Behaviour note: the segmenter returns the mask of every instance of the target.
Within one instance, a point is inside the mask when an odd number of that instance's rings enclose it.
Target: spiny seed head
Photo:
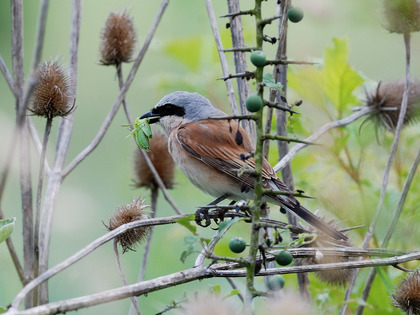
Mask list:
[[[146,153],[150,159],[163,182],[166,188],[173,188],[175,164],[168,150],[167,137],[161,132],[155,132],[149,143],[150,151]],[[134,159],[135,183],[135,187],[143,187],[156,188],[158,185],[155,180],[151,171],[141,153],[138,149],[136,149]]]
[[[391,32],[400,33],[406,33],[415,32],[420,30],[420,1],[416,0],[384,0],[383,3],[384,7],[385,25],[384,27]]]
[[[31,107],[28,109],[35,114],[47,118],[52,118],[56,116],[65,116],[71,111],[72,107],[71,103],[72,99],[70,91],[70,82],[69,77],[57,60],[51,60],[47,61],[43,61],[38,67],[36,71],[36,76],[38,81],[31,98]]]
[[[317,239],[309,244],[304,245],[303,247],[309,247],[318,248],[320,254],[319,256],[303,258],[299,259],[298,263],[301,263],[302,265],[321,264],[329,263],[348,262],[353,260],[353,257],[329,255],[327,252],[322,252],[322,248],[329,247],[353,247],[349,239],[340,241],[339,243],[327,235],[319,233]],[[345,285],[350,279],[354,272],[354,269],[339,269],[335,270],[316,271],[315,274],[321,281],[334,285]],[[327,223],[334,229],[339,230],[339,227],[334,220],[331,220]],[[308,230],[316,234],[316,231],[311,227],[307,227]]]
[[[402,103],[405,83],[404,80],[393,80],[389,81],[380,82],[374,92],[365,91],[367,99],[366,106],[376,109],[369,118],[375,121],[377,127],[382,126],[394,133],[398,120]],[[419,117],[420,111],[420,82],[416,80],[411,80],[409,86],[407,109],[404,119],[404,125],[408,124],[414,121]]]
[[[136,45],[136,32],[133,21],[126,11],[114,12],[110,13],[101,32],[101,46],[100,44],[101,62],[104,65],[117,65],[123,62],[130,62]]]
[[[418,270],[408,274],[401,282],[396,289],[396,290],[392,295],[392,305],[408,313],[411,308],[411,314],[420,314],[420,273]]]
[[[110,219],[108,227],[106,226],[109,231],[113,230],[124,224],[140,220],[148,219],[149,218],[144,209],[148,206],[143,205],[143,201],[140,199],[133,199],[130,204],[123,204],[116,207],[113,217]],[[131,229],[124,233],[116,237],[117,242],[121,245],[124,253],[129,250],[133,250],[136,245],[144,240],[147,236],[149,231],[149,227],[143,226]]]

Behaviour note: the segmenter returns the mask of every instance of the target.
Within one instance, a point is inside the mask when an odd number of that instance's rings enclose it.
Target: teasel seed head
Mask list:
[[[368,118],[374,120],[377,127],[382,126],[394,133],[398,120],[402,103],[405,83],[404,80],[394,80],[388,81],[380,82],[374,92],[365,91],[367,99],[366,105],[376,110]],[[420,82],[417,80],[410,80],[406,114],[404,120],[404,126],[414,121],[419,117],[420,111]]]
[[[38,67],[36,71],[37,84],[34,89],[31,99],[31,105],[29,109],[35,115],[51,119],[57,116],[65,116],[71,112],[72,108],[72,96],[70,90],[70,81],[66,72],[57,60],[51,60],[47,61],[43,61]]]
[[[385,23],[384,27],[391,32],[406,34],[411,32],[415,32],[420,30],[420,1],[416,0],[383,0],[384,9]]]
[[[100,60],[103,65],[117,65],[123,62],[130,62],[136,45],[136,31],[132,19],[125,10],[120,12],[111,12],[108,17],[101,31],[101,42],[100,46],[101,60]]]
[[[319,254],[311,257],[296,259],[298,264],[299,263],[303,265],[320,264],[344,262],[348,262],[354,260],[352,257],[342,256],[334,256],[322,251],[322,248],[329,247],[337,247],[341,248],[346,247],[352,247],[350,239],[340,241],[339,243],[327,235],[319,233],[317,239],[309,244],[302,246],[305,247],[319,248]],[[326,282],[332,285],[345,285],[350,279],[354,273],[354,269],[338,269],[336,270],[327,270],[314,272],[315,274],[321,281]],[[341,230],[334,220],[330,220],[328,223],[331,227],[337,230]],[[308,231],[315,233],[317,232],[311,227],[307,227]]]
[[[109,225],[105,225],[110,232],[115,229],[124,224],[140,220],[148,219],[147,211],[145,210],[148,206],[144,205],[142,199],[133,199],[130,204],[123,204],[116,207],[113,217],[109,221]],[[120,244],[122,248],[124,253],[129,250],[134,250],[135,246],[143,241],[147,237],[150,227],[143,226],[131,229],[124,233],[116,237],[116,241]]]
[[[166,135],[161,132],[153,132],[153,138],[151,138],[149,143],[150,151],[146,153],[150,159],[163,182],[166,188],[170,189],[173,188],[174,182],[174,174],[175,164],[168,150],[168,143]],[[157,188],[158,186],[150,169],[138,148],[136,148],[134,159],[134,167],[135,175],[134,184],[136,188],[142,187]]]
[[[408,274],[401,282],[398,286],[395,291],[392,295],[392,305],[406,312],[408,315],[411,308],[411,314],[420,314],[420,273],[418,270]]]

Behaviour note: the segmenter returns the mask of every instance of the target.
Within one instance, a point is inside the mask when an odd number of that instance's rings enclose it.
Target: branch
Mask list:
[[[247,71],[243,72],[234,74],[228,74],[228,75],[224,77],[218,78],[218,80],[225,80],[223,81],[229,80],[233,78],[244,78],[248,80],[254,78],[255,76],[254,72]]]
[[[308,145],[314,145],[317,143],[306,142],[308,141],[292,138],[286,136],[282,136],[267,134],[266,134],[262,136],[263,141],[264,140],[273,140],[284,141],[288,143],[292,142],[301,143]]]
[[[67,116],[61,120],[57,140],[56,157],[53,168],[49,178],[45,192],[44,204],[41,215],[39,242],[39,265],[38,272],[41,274],[48,269],[49,252],[51,235],[53,214],[63,179],[62,174],[63,166],[67,155],[73,128],[74,110]],[[72,7],[69,55],[70,60],[69,75],[71,84],[70,87],[70,95],[76,95],[77,85],[79,40],[81,19],[81,0],[73,0]],[[42,303],[48,301],[48,291],[47,286],[45,283],[40,289],[40,294],[39,298]]]
[[[14,81],[2,57],[0,55],[0,70],[2,73],[12,93],[14,94]]]
[[[143,295],[169,287],[176,286],[181,284],[212,277],[246,277],[246,270],[234,270],[237,268],[242,267],[237,264],[223,263],[219,263],[208,267],[201,266],[185,270],[146,281],[125,286],[89,295],[51,303],[25,310],[19,311],[14,303],[5,314],[11,315],[38,314],[36,315],[62,313],[122,299],[137,295]],[[273,268],[260,271],[256,276],[262,276],[323,271],[381,266],[396,265],[401,263],[420,259],[420,252],[416,252],[408,254],[389,258],[347,262],[322,264],[304,266]]]
[[[302,65],[313,65],[320,64],[317,62],[302,61],[284,60],[267,60],[266,63],[268,65],[287,65],[291,64]]]
[[[228,76],[229,72],[228,65],[224,51],[220,34],[218,28],[216,18],[212,4],[211,0],[205,0],[207,11],[209,18],[211,27],[217,48],[220,61],[222,67],[222,71],[224,76]],[[228,98],[230,103],[232,114],[236,115],[238,111],[237,110],[237,106],[235,97],[235,93],[233,88],[231,80],[225,80],[227,91]]]

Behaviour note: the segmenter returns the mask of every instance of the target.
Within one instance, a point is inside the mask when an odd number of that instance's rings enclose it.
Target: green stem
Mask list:
[[[251,236],[249,254],[249,264],[246,268],[247,272],[246,282],[247,288],[247,292],[245,304],[247,313],[252,313],[251,303],[253,298],[254,297],[259,294],[255,289],[254,284],[254,277],[256,261],[256,257],[258,252],[259,240],[259,231],[261,212],[262,199],[263,195],[262,178],[263,146],[263,142],[262,135],[264,134],[263,129],[263,111],[261,110],[255,114],[256,134],[256,146],[254,155],[255,163],[255,178],[254,201],[251,211],[251,219],[252,223],[251,228]],[[262,49],[263,41],[263,32],[264,24],[262,23],[261,12],[261,4],[262,0],[256,0],[255,3],[254,13],[256,22],[256,46],[258,49]],[[263,67],[257,67],[255,74],[258,95],[263,99],[263,87],[262,83],[263,71]]]

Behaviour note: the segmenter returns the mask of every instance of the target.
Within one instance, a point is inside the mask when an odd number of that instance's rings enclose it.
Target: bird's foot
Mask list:
[[[195,212],[195,220],[196,224],[202,227],[208,227],[211,223],[210,217],[209,214],[209,209],[204,207],[200,208]],[[205,223],[203,225],[202,223],[203,219]]]

